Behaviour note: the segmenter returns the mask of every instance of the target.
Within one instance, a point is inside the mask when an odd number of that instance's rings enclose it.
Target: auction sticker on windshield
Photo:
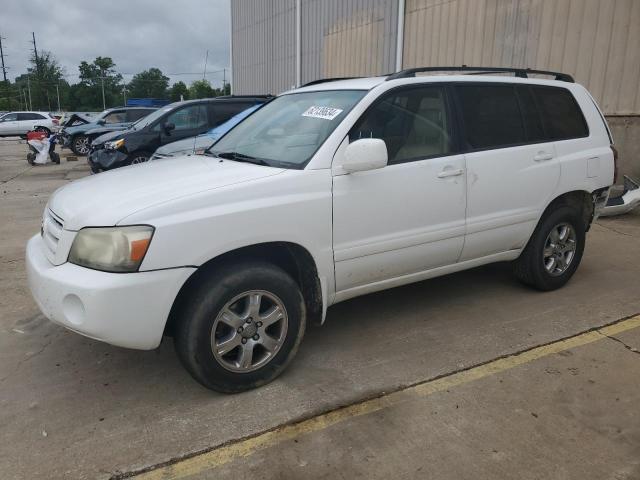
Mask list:
[[[310,106],[302,115],[302,116],[315,118],[319,118],[329,120],[333,120],[344,110],[336,108],[319,106]]]

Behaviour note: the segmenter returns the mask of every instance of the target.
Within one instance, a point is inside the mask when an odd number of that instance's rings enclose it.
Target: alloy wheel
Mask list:
[[[85,136],[83,136],[75,140],[74,145],[75,148],[78,153],[79,154],[83,155],[88,153],[89,151],[89,138]]]
[[[247,373],[263,367],[273,359],[282,346],[286,338],[288,323],[288,316],[283,302],[274,294],[266,291],[252,290],[236,296],[226,304],[215,319],[211,333],[211,347],[215,358],[223,368],[236,373]]]
[[[577,246],[577,237],[573,226],[567,223],[561,223],[552,228],[546,239],[543,254],[543,263],[546,271],[553,276],[560,276],[568,269],[572,262],[576,252]]]

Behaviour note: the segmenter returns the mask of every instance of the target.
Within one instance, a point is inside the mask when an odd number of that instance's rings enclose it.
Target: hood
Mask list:
[[[67,127],[64,127],[64,132],[70,135],[72,135],[85,132],[89,129],[91,129],[100,126],[95,122],[90,122],[88,123],[84,123],[84,124]]]
[[[209,147],[215,142],[215,138],[212,138],[210,135],[206,134],[181,140],[167,144],[157,149],[155,153],[160,156],[172,156],[189,153],[192,153],[199,150],[203,150]]]
[[[108,141],[109,141],[121,138],[124,133],[122,130],[112,130],[99,136],[92,141],[92,145],[100,145]]]
[[[55,214],[63,219],[65,230],[78,230],[86,226],[116,226],[120,220],[141,210],[182,197],[275,175],[286,170],[232,161],[206,156],[182,156],[164,161],[133,165],[77,180],[57,190],[49,199],[49,207]]]
[[[99,126],[95,128],[91,128],[85,132],[90,135],[102,135],[105,133],[116,131],[120,131],[125,130],[129,128],[130,124],[119,124],[121,125],[111,127],[107,126]]]

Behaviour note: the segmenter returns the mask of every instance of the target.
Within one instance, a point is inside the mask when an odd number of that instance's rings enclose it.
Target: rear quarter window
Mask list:
[[[578,104],[571,92],[564,88],[537,86],[533,86],[531,89],[536,100],[544,123],[546,132],[551,140],[567,140],[565,139],[588,137],[589,131],[586,121]]]

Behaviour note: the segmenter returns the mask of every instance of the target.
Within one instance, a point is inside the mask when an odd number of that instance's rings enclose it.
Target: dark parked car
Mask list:
[[[168,158],[176,156],[194,154],[203,152],[210,147],[221,137],[261,106],[261,103],[250,107],[242,111],[221,124],[202,134],[195,137],[182,139],[165,145],[157,149],[150,160],[155,160],[163,158]]]
[[[145,107],[123,107],[105,110],[93,121],[72,126],[65,126],[60,132],[63,148],[69,148],[77,155],[83,156],[88,154],[91,141],[106,132],[125,129],[135,122],[155,111],[155,108]]]
[[[271,96],[227,96],[210,99],[193,100],[173,103],[154,112],[126,130],[108,133],[97,138],[93,141],[88,159],[93,173],[148,161],[155,150],[161,146],[182,139],[199,135],[221,124],[240,112],[254,105],[265,103]]]

